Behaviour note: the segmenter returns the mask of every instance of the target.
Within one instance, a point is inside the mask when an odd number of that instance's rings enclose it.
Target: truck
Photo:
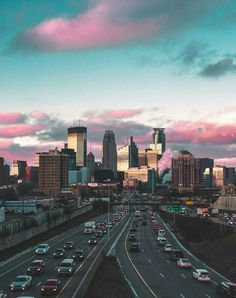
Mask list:
[[[95,222],[96,221],[87,221],[89,222],[85,222],[84,225],[84,234],[90,234],[94,232],[96,227]]]
[[[209,212],[208,208],[199,208],[198,206],[197,211],[197,215],[202,218],[208,218],[209,216]]]

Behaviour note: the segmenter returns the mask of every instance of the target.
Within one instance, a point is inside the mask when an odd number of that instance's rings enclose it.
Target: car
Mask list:
[[[172,245],[168,243],[166,244],[165,245],[163,249],[164,252],[169,253],[172,251]]]
[[[53,257],[56,258],[61,258],[65,257],[65,250],[63,248],[59,248],[55,250],[53,254]]]
[[[135,234],[130,234],[128,238],[128,242],[129,241],[135,242],[136,241],[136,237]]]
[[[194,277],[197,281],[208,282],[210,281],[210,275],[208,271],[204,269],[194,269],[192,273],[193,279]]]
[[[69,241],[65,243],[63,247],[64,247],[64,249],[68,250],[73,248],[74,245],[72,241]]]
[[[184,258],[184,255],[182,251],[176,249],[172,249],[170,256],[170,258],[171,260],[176,262],[178,260],[176,259],[183,258]]]
[[[158,233],[158,237],[164,237],[165,235],[165,230],[161,229],[159,229]]]
[[[96,245],[97,243],[97,238],[96,237],[92,237],[88,240],[88,244],[91,245]]]
[[[58,275],[69,275],[69,276],[73,275],[73,274],[75,270],[75,263],[74,259],[64,259],[58,267],[57,270]]]
[[[192,266],[191,261],[190,263],[189,259],[183,258],[178,258],[177,261],[177,266],[183,268],[191,268]]]
[[[139,252],[139,246],[137,242],[134,242],[130,244],[129,250],[132,252]]]
[[[165,237],[159,237],[158,242],[159,245],[161,246],[165,246],[167,243],[167,241]]]
[[[45,266],[45,262],[42,260],[34,260],[31,264],[27,269],[27,274],[31,275],[42,274],[44,272]]]
[[[135,225],[132,225],[130,229],[131,232],[135,232],[137,229]]]
[[[42,286],[40,291],[42,295],[49,295],[53,294],[56,295],[60,292],[61,288],[61,284],[59,279],[47,279],[47,281],[42,285],[44,286]]]
[[[24,291],[31,286],[32,282],[32,277],[28,275],[21,275],[17,276],[15,280],[10,284],[10,287],[11,291],[19,290]]]
[[[217,285],[217,292],[218,294],[228,298],[235,298],[236,296],[236,284],[231,282],[225,281],[222,282]]]
[[[103,234],[102,230],[97,230],[95,234],[96,237],[100,237],[99,238],[103,236]]]
[[[48,244],[39,244],[36,249],[35,251],[37,255],[47,254],[49,252],[49,248],[50,248]]]
[[[73,259],[76,260],[83,260],[85,258],[84,251],[80,249],[76,249],[78,250],[75,250],[72,256]]]

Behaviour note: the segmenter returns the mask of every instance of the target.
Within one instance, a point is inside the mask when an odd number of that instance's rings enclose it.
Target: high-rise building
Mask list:
[[[61,153],[64,154],[68,155],[68,170],[71,171],[76,170],[76,152],[72,149],[68,148],[68,144],[66,142],[63,149],[61,149]]]
[[[49,153],[47,152],[36,152],[35,154],[34,161],[34,165],[35,167],[39,167],[39,161],[40,155],[44,155]]]
[[[33,166],[27,166],[26,171],[26,182],[29,183],[36,185],[38,185],[39,169],[39,167]]]
[[[142,166],[147,166],[147,167],[155,169],[156,172],[158,172],[158,161],[160,156],[157,151],[150,149],[146,149],[144,150],[139,150],[138,154],[139,164],[140,168]]]
[[[117,154],[115,138],[114,132],[110,130],[106,130],[104,135],[103,142],[103,159],[102,157],[103,168],[108,169],[113,171],[116,176],[117,168]]]
[[[0,157],[0,186],[3,186],[4,184],[4,179],[5,181],[4,176],[4,158]]]
[[[87,156],[87,166],[89,169],[90,173],[90,177],[93,177],[94,176],[95,166],[95,157],[93,153],[91,151]]]
[[[152,144],[150,144],[150,149],[151,149],[158,152],[156,153],[159,155],[161,155],[165,152],[166,148],[166,139],[164,130],[166,129],[162,128],[153,128],[152,140]]]
[[[185,150],[179,152],[179,154],[176,158],[172,158],[172,186],[180,191],[188,191],[195,190],[193,189],[200,186],[200,160],[199,158],[195,158],[191,153]]]
[[[138,148],[133,140],[133,138],[131,135],[126,141],[126,145],[117,150],[117,167],[118,171],[124,171],[132,167],[137,167],[139,166],[138,161],[139,161],[138,156]]]
[[[46,154],[39,154],[39,190],[49,195],[56,196],[60,196],[61,190],[68,187],[68,155],[62,154],[59,150],[55,149],[56,150],[51,150]]]
[[[4,184],[7,185],[9,184],[10,180],[10,165],[6,164],[4,164]]]
[[[17,177],[18,181],[25,181],[26,179],[26,172],[27,162],[25,161],[18,160],[14,160],[12,166],[12,175],[16,177]]]
[[[209,158],[200,158],[200,183],[201,187],[207,188],[211,188],[213,185],[213,174],[214,160]]]
[[[79,167],[84,167],[86,166],[87,152],[87,128],[85,127],[70,127],[72,128],[68,128],[68,148],[70,149],[74,149],[74,150],[76,154],[76,166]]]

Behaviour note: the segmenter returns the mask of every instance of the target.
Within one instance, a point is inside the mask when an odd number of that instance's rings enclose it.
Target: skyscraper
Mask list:
[[[166,140],[164,130],[166,129],[162,128],[153,128],[152,140],[152,144],[150,145],[150,149],[151,149],[158,152],[157,153],[158,155],[162,155],[165,152],[166,148]]]
[[[26,172],[27,162],[25,161],[18,160],[14,160],[12,166],[12,175],[17,177],[18,181],[19,180],[25,181],[26,179]]]
[[[138,167],[139,165],[138,152],[138,148],[133,140],[133,138],[131,135],[126,141],[126,145],[117,150],[117,167],[118,171],[124,171],[132,167]]]
[[[5,181],[4,176],[4,158],[0,157],[0,186],[4,185],[4,179]]]
[[[70,149],[74,149],[74,150],[76,154],[76,166],[78,167],[82,167],[86,166],[87,150],[87,128],[85,127],[70,127],[72,128],[68,128],[68,148]]]
[[[89,169],[90,173],[90,177],[94,176],[95,166],[95,157],[93,153],[91,151],[87,156],[87,166]]]
[[[116,176],[117,168],[117,155],[115,137],[114,132],[110,130],[106,130],[104,135],[103,142],[103,159],[102,157],[103,168],[108,169],[113,171]]]
[[[51,150],[47,153],[39,155],[39,190],[49,195],[59,196],[63,188],[67,188],[68,184],[68,155],[62,153],[56,149],[55,150]]]
[[[200,184],[200,160],[199,158],[195,158],[191,153],[186,150],[182,150],[184,151],[180,151],[178,157],[174,158],[172,158],[172,186],[180,191],[185,191],[194,190],[194,188],[199,186]]]

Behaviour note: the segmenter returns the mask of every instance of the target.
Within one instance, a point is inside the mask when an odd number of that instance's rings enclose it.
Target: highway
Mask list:
[[[91,235],[92,234],[83,234],[84,225],[82,224],[46,241],[50,246],[50,250],[49,254],[41,256],[35,254],[35,247],[30,248],[7,260],[1,263],[0,264],[0,290],[7,294],[7,297],[19,297],[25,295],[35,297],[41,297],[40,290],[41,287],[46,280],[50,278],[59,278],[62,285],[61,291],[57,297],[64,298],[72,297],[76,289],[93,263],[93,261],[102,248],[107,239],[106,235],[99,239],[98,244],[94,246],[89,246],[87,242]],[[77,262],[75,273],[70,277],[58,277],[57,275],[56,268],[64,258],[58,259],[53,258],[53,253],[55,249],[63,247],[63,246],[66,241],[74,241],[74,248],[66,252],[66,257],[72,256],[74,250],[79,248],[84,250],[86,258],[81,262]],[[32,286],[23,292],[11,292],[9,285],[18,275],[23,275],[27,273],[27,267],[36,259],[41,259],[45,261],[45,271],[40,275],[33,276]],[[91,220],[98,222],[102,222],[107,219],[107,213]],[[123,223],[123,219],[122,222],[116,224],[111,230],[110,237],[116,232]],[[112,220],[112,215],[109,216]]]
[[[186,258],[190,260],[194,268],[207,269],[211,276],[211,282],[206,284],[196,281],[192,276],[192,269],[184,269],[177,267],[176,263],[170,260],[169,255],[163,252],[157,241],[157,236],[154,231],[150,219],[148,219],[148,226],[143,226],[140,222],[135,234],[140,245],[140,252],[129,252],[129,243],[127,240],[129,233],[129,227],[116,245],[115,251],[123,271],[133,290],[134,296],[142,298],[143,297],[147,298],[151,297],[170,298],[180,297],[184,298],[211,298],[216,297],[216,285],[224,279],[218,274],[205,266],[203,263],[187,252],[183,250],[181,245],[168,229],[168,228],[156,213],[155,215],[159,224],[166,232],[167,241],[171,244],[173,248],[183,251]]]

